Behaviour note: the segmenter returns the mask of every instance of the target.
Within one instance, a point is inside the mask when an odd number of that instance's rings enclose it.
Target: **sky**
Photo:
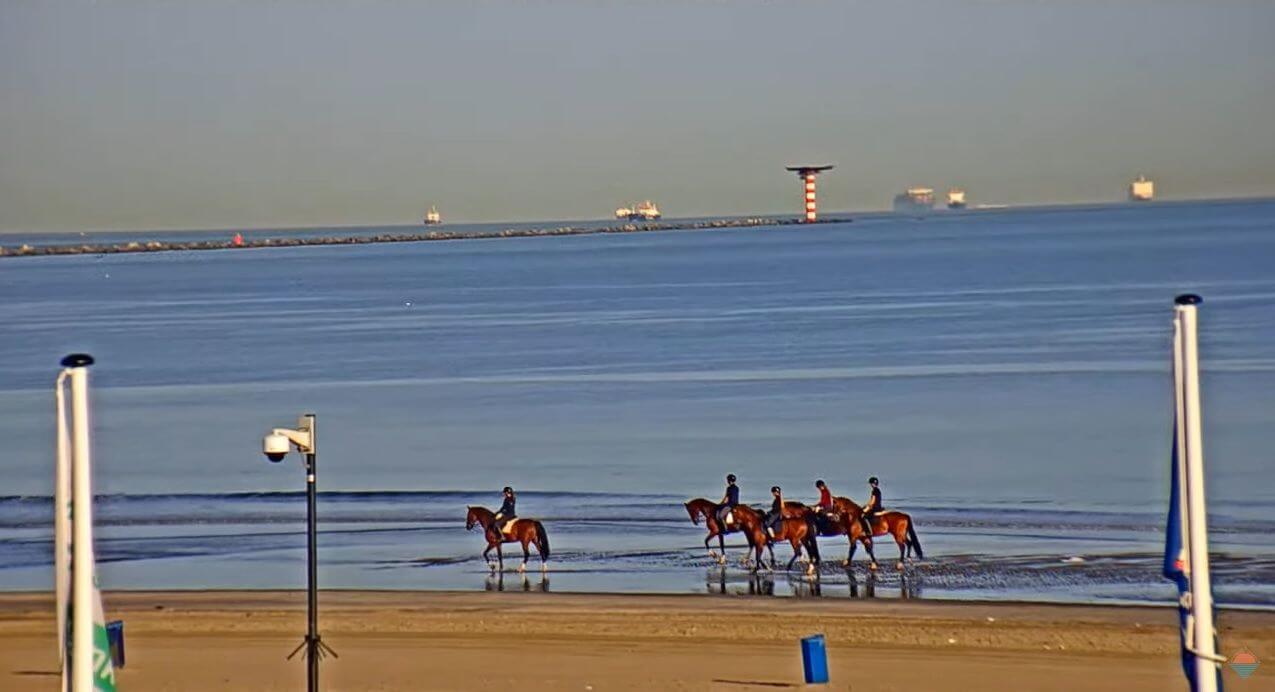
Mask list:
[[[653,198],[668,216],[798,213],[802,188],[782,167],[795,163],[836,163],[819,181],[820,210],[884,209],[904,186],[965,187],[972,203],[1038,204],[1117,201],[1138,173],[1154,178],[1160,198],[1275,196],[1275,3],[1063,0],[903,2],[407,1],[260,0],[157,1],[0,1],[0,232],[411,224],[433,203],[449,222],[604,218],[620,203]]]

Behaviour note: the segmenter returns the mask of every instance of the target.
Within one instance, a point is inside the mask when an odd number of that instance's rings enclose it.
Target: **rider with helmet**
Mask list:
[[[867,479],[871,489],[868,501],[864,505],[861,519],[867,531],[867,535],[872,536],[872,521],[883,511],[882,498],[881,492],[879,488],[879,479],[874,476]]]
[[[784,501],[782,495],[782,489],[778,486],[772,486],[771,491],[774,498],[770,511],[766,514],[765,521],[766,525],[772,537],[773,537],[778,530],[783,517],[783,513]]]
[[[727,486],[722,500],[716,509],[715,516],[720,526],[724,528],[726,524],[726,519],[729,514],[739,503],[739,489],[736,484],[736,477],[733,473],[726,476]]]
[[[512,487],[507,486],[503,488],[503,502],[500,508],[493,517],[493,527],[498,535],[502,535],[504,526],[509,522],[516,518],[516,496]]]
[[[816,514],[816,519],[820,522],[821,528],[830,519],[835,512],[835,506],[832,495],[824,480],[820,479],[815,482],[815,487],[820,491],[820,497],[814,509]]]
[[[815,482],[815,487],[820,491],[820,497],[816,506],[816,511],[824,513],[831,513],[834,509],[834,504],[832,495],[824,480],[820,479]]]

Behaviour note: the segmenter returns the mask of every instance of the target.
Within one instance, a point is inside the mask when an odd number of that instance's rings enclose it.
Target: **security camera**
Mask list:
[[[277,433],[272,433],[267,435],[263,439],[263,451],[266,457],[272,462],[281,462],[286,456],[291,448],[291,441],[287,436]]]

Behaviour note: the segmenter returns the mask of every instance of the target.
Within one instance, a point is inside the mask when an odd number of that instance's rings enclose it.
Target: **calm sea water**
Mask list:
[[[868,474],[882,477],[887,504],[913,513],[928,557],[902,579],[891,570],[876,582],[873,595],[1084,600],[1168,600],[1172,593],[1157,573],[1167,486],[1170,421],[1169,343],[1172,297],[1186,290],[1201,293],[1206,445],[1219,598],[1228,603],[1275,604],[1275,490],[1270,439],[1275,422],[1275,201],[935,214],[923,220],[880,215],[815,227],[159,254],[26,258],[0,263],[0,589],[45,588],[51,583],[52,385],[62,354],[92,352],[101,576],[106,588],[294,587],[303,583],[303,478],[297,460],[269,465],[258,452],[262,433],[310,410],[320,415],[321,580],[325,587],[523,589],[519,579],[497,584],[477,558],[481,539],[463,530],[465,504],[498,504],[501,485],[519,488],[521,513],[546,520],[555,552],[548,578],[525,585],[550,590],[810,593],[809,585],[782,576],[759,586],[738,570],[707,570],[699,529],[688,521],[680,503],[691,496],[720,496],[725,473],[738,473],[746,500],[763,502],[772,483],[812,500],[817,477],[839,493],[862,499]],[[868,585],[829,568],[823,595],[867,595]],[[845,542],[827,539],[824,554],[844,557]]]

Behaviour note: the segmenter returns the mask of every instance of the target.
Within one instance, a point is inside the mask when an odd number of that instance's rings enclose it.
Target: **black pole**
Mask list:
[[[318,631],[317,572],[317,529],[316,506],[316,453],[307,453],[306,459],[308,534],[308,629],[306,639],[308,678],[308,692],[318,692],[320,643]]]

